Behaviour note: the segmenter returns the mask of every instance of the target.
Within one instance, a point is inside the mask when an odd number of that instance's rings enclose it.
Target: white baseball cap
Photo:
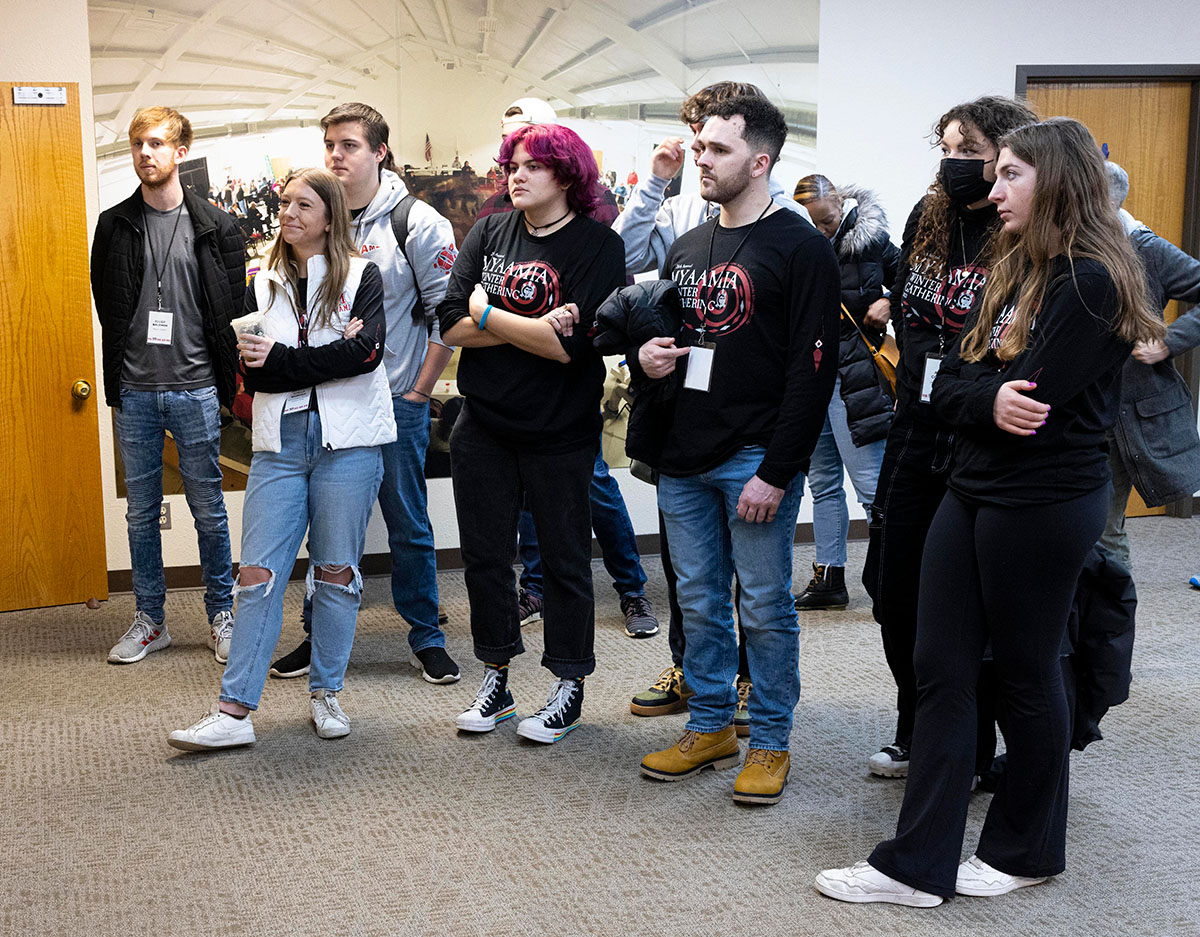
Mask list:
[[[525,125],[542,124],[553,124],[557,122],[555,111],[546,101],[538,98],[529,97],[516,100],[507,109],[501,123],[502,134],[506,135]]]

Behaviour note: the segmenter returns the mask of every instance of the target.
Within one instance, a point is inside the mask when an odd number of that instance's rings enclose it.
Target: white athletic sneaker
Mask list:
[[[213,650],[216,661],[223,665],[227,663],[234,624],[234,616],[230,610],[223,610],[215,614],[210,623],[210,635],[208,641],[208,647]]]
[[[322,690],[317,690],[312,695],[311,700],[312,718],[318,737],[328,739],[344,737],[350,733],[350,720],[338,703],[336,694]]]
[[[125,664],[141,661],[148,653],[164,649],[172,642],[164,620],[163,624],[155,624],[145,612],[137,611],[130,627],[109,653],[107,659],[109,663]]]
[[[1040,884],[1046,881],[1048,877],[1022,877],[1000,872],[973,855],[959,866],[956,879],[956,894],[968,896],[998,896],[1020,888]]]
[[[870,756],[867,762],[868,769],[871,774],[882,777],[895,778],[902,778],[907,777],[910,757],[908,749],[896,743],[892,743],[883,747],[880,751]]]
[[[172,747],[186,751],[199,751],[251,745],[255,742],[255,733],[249,716],[239,719],[219,710],[206,716],[198,722],[186,729],[171,731],[167,743]]]
[[[895,880],[874,868],[865,861],[860,861],[847,868],[826,870],[817,875],[814,885],[818,892],[842,901],[858,903],[867,902],[885,902],[914,907],[933,907],[942,904],[943,897],[913,888]]]

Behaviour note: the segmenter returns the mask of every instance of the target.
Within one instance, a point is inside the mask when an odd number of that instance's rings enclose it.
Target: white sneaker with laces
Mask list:
[[[215,614],[210,623],[210,635],[208,641],[208,647],[213,650],[216,661],[223,665],[227,663],[234,624],[234,616],[231,610],[223,610]]]
[[[335,694],[318,689],[311,697],[312,720],[316,728],[316,733],[320,738],[329,739],[344,737],[350,733],[350,720],[340,706]]]
[[[956,894],[968,896],[998,896],[1020,888],[1040,884],[1046,881],[1048,877],[1021,877],[1001,872],[973,855],[959,866],[956,879]]]
[[[118,664],[126,664],[140,661],[149,653],[163,649],[170,645],[171,641],[165,622],[157,625],[145,612],[137,611],[130,627],[118,642],[110,651],[107,658],[108,662]]]
[[[814,885],[818,892],[838,900],[855,903],[884,902],[913,907],[934,907],[942,903],[943,897],[910,887],[877,870],[864,860],[846,868],[825,870],[816,877]]]
[[[522,720],[518,725],[517,735],[546,744],[553,744],[580,724],[583,693],[583,679],[559,679],[553,684],[546,704],[533,715]]]
[[[255,734],[249,715],[240,719],[218,710],[211,713],[187,729],[171,731],[167,743],[172,747],[186,751],[201,751],[251,745],[255,742]]]

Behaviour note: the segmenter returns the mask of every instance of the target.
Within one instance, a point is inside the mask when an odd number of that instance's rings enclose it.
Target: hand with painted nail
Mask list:
[[[1025,395],[1036,388],[1037,384],[1024,380],[1017,380],[1003,383],[997,392],[993,405],[993,418],[997,427],[1004,431],[1015,435],[1024,436],[1034,435],[1037,429],[1046,422],[1051,407]]]

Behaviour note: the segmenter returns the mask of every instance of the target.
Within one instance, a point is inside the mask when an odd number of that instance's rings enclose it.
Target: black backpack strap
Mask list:
[[[407,253],[406,244],[409,231],[409,216],[413,205],[417,200],[416,196],[408,192],[392,210],[390,217],[393,233],[401,252],[413,273],[414,288],[416,292],[416,300],[411,313],[414,323],[424,322],[428,330],[432,333],[432,321],[426,318],[421,296],[420,286],[412,262]]]

